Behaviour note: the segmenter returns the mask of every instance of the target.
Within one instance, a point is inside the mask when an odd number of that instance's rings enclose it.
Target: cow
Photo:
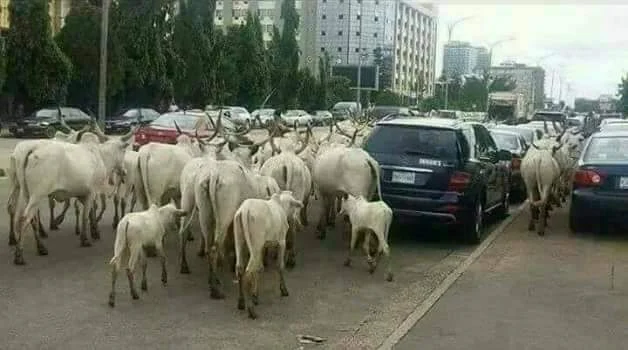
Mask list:
[[[268,200],[251,198],[244,200],[234,215],[233,224],[234,241],[236,260],[236,276],[239,282],[239,294],[237,307],[241,310],[247,309],[249,317],[254,320],[258,317],[254,307],[258,302],[259,275],[262,269],[266,249],[277,248],[277,260],[279,272],[279,288],[282,297],[287,297],[289,293],[285,284],[284,273],[284,258],[286,250],[286,238],[289,227],[289,218],[297,214],[303,206],[302,202],[292,196],[291,190],[273,194]],[[248,261],[245,268],[245,256],[248,252]]]

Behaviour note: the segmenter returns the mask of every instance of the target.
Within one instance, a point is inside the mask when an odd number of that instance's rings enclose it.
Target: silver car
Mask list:
[[[268,122],[273,120],[274,118],[275,109],[269,108],[264,108],[262,109],[258,109],[254,111],[251,113],[251,117],[254,121],[254,123],[258,122],[257,120],[258,118],[261,122],[263,124],[259,126],[261,127],[267,124]]]
[[[309,115],[306,111],[302,110],[287,110],[281,117],[285,124],[293,126],[296,122],[297,126],[305,126],[313,123],[313,119],[311,115]]]
[[[228,106],[223,112],[223,117],[230,120],[236,124],[241,125],[245,125],[247,128],[252,127],[252,118],[248,111],[245,108],[236,106]],[[228,118],[224,113],[224,112],[228,110],[230,112]]]

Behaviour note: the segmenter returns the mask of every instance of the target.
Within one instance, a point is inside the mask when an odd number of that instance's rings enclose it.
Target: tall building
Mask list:
[[[9,10],[8,8],[10,0],[0,0],[0,32],[5,32],[9,27]]]
[[[494,77],[509,77],[513,79],[516,85],[514,92],[523,94],[525,98],[527,107],[528,105],[530,110],[539,109],[543,108],[545,96],[544,95],[545,71],[540,67],[530,66],[513,62],[506,62],[498,66],[491,67],[490,71],[490,75]]]
[[[214,23],[216,27],[224,29],[232,25],[240,25],[245,24],[248,12],[259,15],[263,31],[263,38],[266,45],[272,40],[273,27],[277,26],[281,32],[282,25],[281,16],[281,6],[284,0],[217,0],[215,14]],[[315,43],[317,0],[296,0],[295,5],[296,9],[300,16],[300,20],[297,38],[301,52],[301,67],[307,67],[313,71],[316,69],[318,58],[315,52]]]
[[[71,7],[71,0],[48,0],[49,8],[49,13],[51,21],[52,35],[58,33],[65,23],[65,19]],[[0,0],[0,33],[8,30],[10,26],[9,7],[10,0]]]
[[[340,72],[352,78],[355,87],[358,66],[361,66],[362,87],[386,89],[408,96],[431,95],[434,89],[437,28],[437,12],[435,6],[430,4],[419,4],[405,0],[318,0],[318,46],[320,55],[328,53],[331,58],[334,72]]]
[[[469,42],[453,41],[444,45],[443,66],[443,75],[449,78],[454,78],[462,75],[477,74],[481,74],[489,70],[490,64],[490,53],[486,48],[473,46]]]

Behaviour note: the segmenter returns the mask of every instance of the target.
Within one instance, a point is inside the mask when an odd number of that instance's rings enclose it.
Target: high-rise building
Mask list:
[[[249,12],[260,17],[263,33],[263,39],[266,45],[272,40],[273,28],[276,25],[281,32],[282,25],[281,12],[282,0],[217,0],[215,14],[214,23],[216,27],[224,29],[232,25],[238,25],[245,24],[247,16]],[[301,67],[307,67],[314,71],[317,64],[318,57],[314,51],[315,44],[317,0],[295,0],[295,6],[300,18],[299,28],[297,34],[297,39],[301,53]]]
[[[493,77],[510,77],[515,82],[516,86],[514,92],[523,94],[525,98],[526,104],[531,110],[543,108],[545,96],[544,94],[545,72],[542,67],[528,66],[523,64],[512,62],[506,62],[490,68],[490,75]]]
[[[449,78],[454,78],[462,75],[477,74],[481,74],[489,70],[490,64],[490,53],[486,48],[474,46],[467,42],[453,41],[444,45],[443,66],[443,75]]]
[[[363,87],[386,89],[408,96],[429,95],[433,93],[437,29],[437,12],[435,6],[428,4],[419,4],[405,0],[318,0],[318,48],[321,55],[328,53],[331,58],[334,70],[352,78],[354,87],[358,85],[355,79],[359,65]]]

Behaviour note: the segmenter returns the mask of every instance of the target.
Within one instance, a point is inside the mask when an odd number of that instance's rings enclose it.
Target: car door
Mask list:
[[[474,124],[473,127],[475,133],[476,143],[476,153],[477,159],[480,163],[481,172],[486,181],[486,209],[490,208],[500,201],[498,181],[498,168],[496,162],[494,162],[494,154],[498,151],[489,133],[482,125]]]
[[[496,192],[495,194],[496,198],[496,204],[501,203],[505,193],[509,192],[509,174],[510,170],[511,162],[498,161],[494,164],[495,168],[495,172],[496,180],[495,178]],[[492,154],[491,158],[496,160],[499,150],[493,138],[485,127],[482,132],[485,132],[487,137],[486,140],[488,141],[490,152],[489,150],[489,154]]]

